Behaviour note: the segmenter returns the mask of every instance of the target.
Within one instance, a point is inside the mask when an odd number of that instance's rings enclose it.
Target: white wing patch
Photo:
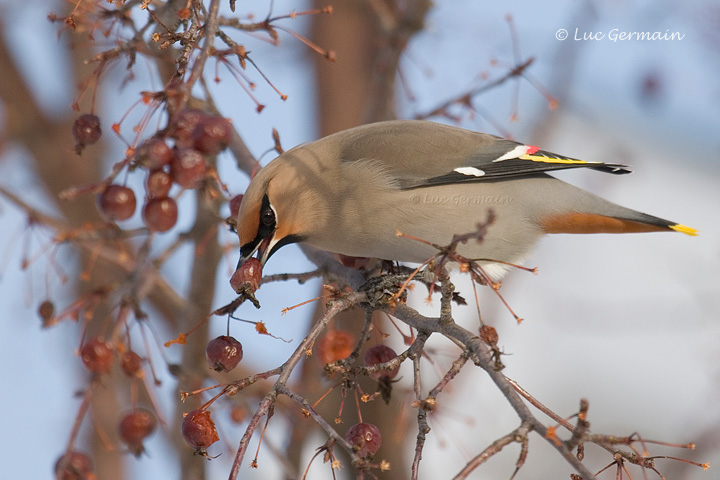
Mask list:
[[[460,167],[453,170],[456,172],[465,175],[479,177],[485,176],[486,172],[475,167]]]
[[[537,151],[537,147],[535,147],[524,145],[519,145],[493,161],[494,162],[518,158],[523,155],[530,153],[533,148]]]

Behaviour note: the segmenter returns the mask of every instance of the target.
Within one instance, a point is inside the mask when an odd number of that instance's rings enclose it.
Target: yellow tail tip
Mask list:
[[[686,234],[692,236],[696,236],[700,233],[696,229],[683,225],[677,224],[675,225],[670,225],[669,228],[675,231]]]

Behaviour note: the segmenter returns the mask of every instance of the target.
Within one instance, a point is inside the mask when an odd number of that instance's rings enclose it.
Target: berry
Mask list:
[[[190,139],[193,130],[197,124],[208,116],[204,111],[197,109],[188,108],[178,111],[174,120],[174,124],[171,128],[172,132],[172,138],[176,139],[176,144],[183,146],[190,146],[192,143]]]
[[[155,429],[157,424],[155,417],[150,411],[139,408],[125,415],[120,422],[119,427],[119,433],[123,442],[127,444],[130,450],[135,456],[139,456],[144,450],[143,443],[144,439],[150,435]]]
[[[90,114],[83,114],[75,120],[72,129],[73,136],[76,143],[76,152],[79,154],[86,145],[90,145],[96,143],[102,135],[99,118],[97,116]]]
[[[490,346],[496,346],[499,340],[499,336],[495,328],[487,325],[483,325],[480,329],[480,337],[484,342]]]
[[[262,268],[258,259],[254,257],[251,257],[244,262],[233,274],[230,280],[230,283],[235,292],[239,294],[245,292],[254,293],[258,288],[261,282],[262,274]]]
[[[174,226],[177,221],[178,211],[177,204],[174,199],[167,197],[149,199],[143,208],[142,214],[145,225],[153,232],[165,232]]]
[[[242,344],[232,336],[222,335],[210,341],[206,348],[206,353],[209,366],[212,369],[219,372],[228,372],[235,368],[242,359],[243,355]]]
[[[97,374],[109,373],[112,363],[112,358],[113,354],[111,344],[107,342],[100,337],[96,337],[86,342],[80,349],[80,355],[83,362],[90,371]]]
[[[56,462],[54,470],[56,480],[88,480],[95,479],[93,463],[89,456],[84,453],[76,451],[70,451],[59,458]]]
[[[379,449],[381,444],[381,435],[379,429],[375,425],[367,423],[360,423],[351,427],[348,431],[345,436],[346,441],[350,444],[358,455],[363,458],[374,455]]]
[[[366,366],[372,366],[381,363],[387,362],[397,357],[397,353],[390,347],[383,345],[375,345],[366,351],[364,359]],[[371,374],[370,376],[376,380],[384,377],[388,379],[391,379],[396,377],[399,371],[399,365],[391,370],[382,370]]]
[[[132,189],[121,185],[111,184],[106,187],[96,198],[96,205],[103,218],[110,222],[126,220],[134,214],[136,207],[136,198]]]
[[[181,148],[175,150],[171,165],[171,171],[174,181],[183,187],[189,188],[193,188],[205,177],[207,166],[204,157],[199,151],[189,148]]]
[[[142,360],[140,356],[136,353],[132,351],[127,351],[122,354],[120,359],[121,367],[125,374],[131,377],[139,375],[142,364]]]
[[[138,163],[149,170],[156,170],[171,162],[173,155],[172,150],[162,138],[150,138],[138,147],[136,154]]]
[[[240,206],[243,199],[243,195],[239,194],[230,199],[229,204],[231,214],[231,218],[236,219],[238,215]]]
[[[225,118],[214,116],[202,119],[193,129],[191,133],[191,140],[195,149],[205,154],[211,155],[215,155],[224,149],[229,144],[231,133],[231,127],[229,122]]]
[[[187,444],[195,449],[195,454],[206,455],[206,449],[211,445],[219,440],[217,432],[209,411],[200,409],[189,412],[182,421],[181,429],[182,435]]]
[[[48,326],[54,316],[55,310],[54,303],[49,300],[44,300],[38,308],[38,313],[41,318],[43,322],[43,326]]]
[[[324,364],[332,363],[346,358],[352,353],[355,343],[355,339],[353,335],[346,331],[336,329],[328,331],[320,341],[318,345],[318,354],[320,361]]]
[[[154,198],[167,197],[172,186],[172,178],[170,174],[162,170],[154,170],[149,173],[146,183],[146,193],[149,198]]]

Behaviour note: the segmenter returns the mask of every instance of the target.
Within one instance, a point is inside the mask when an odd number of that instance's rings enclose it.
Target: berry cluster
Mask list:
[[[170,229],[176,224],[178,216],[178,207],[175,199],[169,196],[172,185],[176,184],[182,188],[189,189],[198,187],[207,176],[209,171],[207,157],[218,154],[229,144],[231,133],[230,122],[221,117],[209,115],[201,110],[188,108],[179,111],[171,121],[168,128],[163,132],[143,142],[134,152],[132,167],[148,171],[145,186],[145,200],[142,210],[142,220],[149,230],[155,232],[164,232]],[[103,218],[110,222],[126,220],[135,213],[137,201],[133,190],[125,186],[110,183],[97,197],[97,206]],[[83,146],[94,142],[86,131],[89,127],[83,128],[73,128],[77,144]],[[89,115],[83,115],[76,123]],[[82,124],[87,124],[89,120],[84,120]]]

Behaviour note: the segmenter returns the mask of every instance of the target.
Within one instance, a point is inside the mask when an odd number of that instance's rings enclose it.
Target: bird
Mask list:
[[[585,168],[618,175],[632,172],[626,165],[581,160],[556,154],[489,134],[423,120],[390,120],[351,128],[296,147],[281,154],[258,171],[251,180],[239,207],[236,224],[240,247],[239,267],[256,253],[261,267],[283,246],[299,242],[339,255],[412,263],[424,263],[438,253],[437,245],[449,245],[454,235],[475,231],[491,212],[494,219],[481,241],[470,241],[458,245],[457,253],[468,259],[477,260],[493,281],[500,281],[511,266],[525,261],[539,240],[546,234],[627,233],[674,231],[694,236],[699,232],[690,227],[623,207],[549,175],[554,170]]]

